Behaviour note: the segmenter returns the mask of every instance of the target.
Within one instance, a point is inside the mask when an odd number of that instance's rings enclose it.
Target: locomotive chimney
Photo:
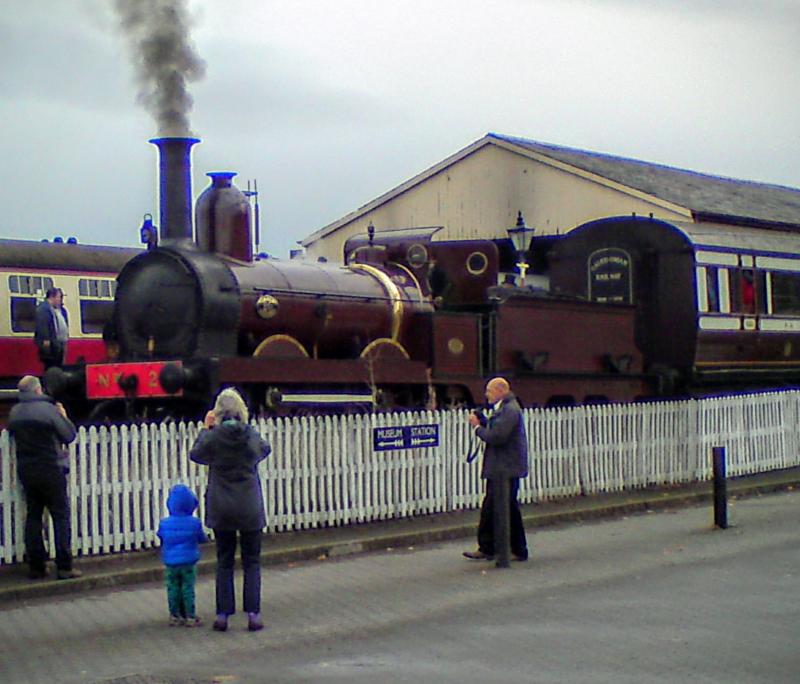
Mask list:
[[[184,137],[163,137],[149,140],[159,148],[159,181],[160,225],[161,241],[170,240],[193,239],[191,165],[190,157],[192,146],[200,141],[196,138]]]

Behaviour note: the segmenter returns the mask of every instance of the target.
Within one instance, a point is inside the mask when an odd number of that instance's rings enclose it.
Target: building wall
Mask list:
[[[516,224],[517,211],[522,211],[528,225],[541,234],[564,233],[587,221],[608,216],[635,213],[671,220],[687,220],[688,216],[594,181],[492,144],[487,144],[466,157],[371,211],[362,215],[308,246],[308,255],[313,258],[323,256],[332,261],[341,261],[344,242],[351,236],[365,232],[370,222],[379,230],[442,225],[444,229],[436,235],[436,240],[507,237],[506,229]]]

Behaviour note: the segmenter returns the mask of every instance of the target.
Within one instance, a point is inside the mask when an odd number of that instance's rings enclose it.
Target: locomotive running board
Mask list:
[[[219,377],[221,382],[231,383],[298,384],[304,383],[319,386],[331,385],[378,384],[429,385],[427,366],[424,362],[400,359],[349,360],[301,358],[227,357],[218,359]]]

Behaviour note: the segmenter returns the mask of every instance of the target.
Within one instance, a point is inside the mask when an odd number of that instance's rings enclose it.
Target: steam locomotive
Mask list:
[[[190,138],[164,138],[153,141],[160,149],[161,243],[129,260],[118,275],[113,319],[105,334],[111,361],[49,371],[44,380],[50,392],[67,400],[87,398],[93,407],[91,420],[201,415],[220,386],[239,386],[255,409],[278,414],[308,411],[469,405],[481,402],[486,378],[500,373],[513,378],[515,390],[526,405],[596,401],[623,401],[651,393],[650,378],[643,373],[642,355],[633,342],[635,309],[629,306],[594,304],[573,298],[554,298],[527,288],[498,286],[501,252],[492,240],[435,241],[436,228],[393,231],[357,236],[346,243],[344,265],[253,257],[248,200],[233,184],[231,173],[210,174],[213,183],[199,196],[195,210],[196,241],[193,237],[189,183]]]
[[[437,241],[435,228],[369,232],[346,242],[343,266],[297,260],[284,261],[253,256],[248,199],[232,184],[233,173],[216,173],[195,207],[196,236],[193,240],[189,175],[190,138],[164,138],[153,141],[160,149],[161,241],[128,261],[118,275],[113,320],[104,333],[111,361],[48,371],[45,381],[52,394],[90,402],[93,420],[201,416],[220,386],[239,386],[255,411],[280,415],[301,412],[465,406],[481,402],[486,378],[506,375],[525,406],[628,401],[648,397],[779,386],[794,383],[800,374],[800,242],[796,233],[763,228],[673,223],[636,217],[618,217],[587,223],[546,247],[549,290],[498,283],[509,259],[502,245],[490,240]],[[526,250],[543,256],[543,242]]]

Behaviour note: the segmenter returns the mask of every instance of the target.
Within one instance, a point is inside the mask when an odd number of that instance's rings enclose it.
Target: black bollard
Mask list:
[[[714,522],[715,526],[726,530],[728,526],[727,515],[727,497],[726,474],[726,460],[724,447],[714,447],[712,451],[713,455],[713,477],[714,499]]]
[[[510,484],[508,478],[497,477],[492,479],[493,496],[494,504],[493,508],[494,540],[496,563],[497,568],[510,568],[510,519],[509,488]]]

